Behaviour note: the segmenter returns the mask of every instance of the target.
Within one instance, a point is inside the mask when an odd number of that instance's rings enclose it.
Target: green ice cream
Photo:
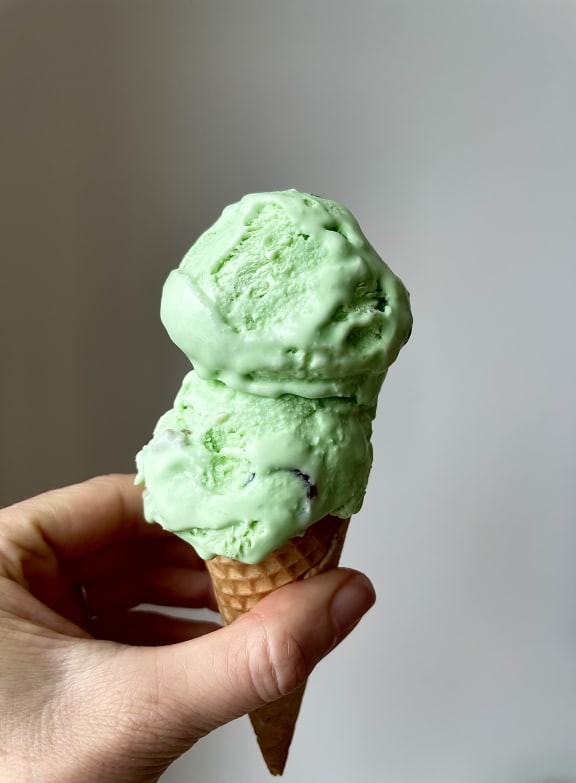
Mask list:
[[[236,391],[217,381],[204,381],[193,370],[185,378],[173,408],[162,416],[156,427],[153,439],[138,455],[138,466],[146,481],[145,514],[190,542],[201,557],[207,559],[218,553],[249,562],[258,562],[289,538],[302,534],[310,524],[329,513],[347,519],[361,507],[371,463],[371,419],[367,410],[344,398],[308,399],[290,394],[274,399]]]
[[[293,190],[250,195],[227,208],[213,226],[200,237],[165,283],[160,314],[171,338],[183,350],[202,379],[218,379],[239,390],[272,397],[287,393],[313,398],[333,396],[354,397],[361,403],[374,403],[386,371],[405,342],[412,322],[407,291],[369,244],[352,214],[338,203]]]
[[[150,442],[137,456],[138,480],[145,483],[145,515],[190,542],[204,559],[220,554],[249,563],[258,562],[291,537],[303,534],[307,527],[328,514],[346,518],[360,510],[371,466],[371,427],[379,391],[387,370],[410,335],[412,321],[408,292],[367,241],[351,213],[337,203],[292,190],[250,195],[225,209],[218,221],[200,237],[164,285],[161,317],[171,337],[192,362],[195,370],[186,376],[173,408],[160,418]]]

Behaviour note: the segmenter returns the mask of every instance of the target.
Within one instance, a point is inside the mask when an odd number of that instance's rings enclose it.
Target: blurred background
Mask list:
[[[187,364],[162,329],[158,314],[162,282],[190,245],[228,203],[251,191],[296,187],[340,200],[354,212],[368,237],[413,293],[414,335],[385,383],[375,433],[375,463],[365,505],[352,526],[343,560],[373,576],[380,601],[354,634],[316,670],[309,684],[284,779],[408,783],[573,783],[576,779],[576,459],[575,416],[576,378],[572,305],[576,281],[576,5],[572,1],[427,0],[228,0],[0,0],[0,505],[101,472],[128,471],[160,413],[170,406]],[[269,779],[245,718],[204,739],[163,777],[164,783],[252,783]]]

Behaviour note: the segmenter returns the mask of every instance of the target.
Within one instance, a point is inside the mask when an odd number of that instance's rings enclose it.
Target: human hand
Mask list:
[[[135,609],[141,604],[216,608],[205,566],[188,544],[142,519],[140,492],[129,475],[101,477],[33,498],[0,511],[0,783],[143,783],[157,780],[170,763],[211,730],[301,686],[317,662],[351,630],[375,600],[372,586],[362,574],[341,568],[282,588],[262,600],[253,610],[228,627]]]

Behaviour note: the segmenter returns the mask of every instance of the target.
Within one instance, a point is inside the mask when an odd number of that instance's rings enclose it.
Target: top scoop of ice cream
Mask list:
[[[347,209],[333,201],[291,190],[249,195],[226,208],[217,222],[198,239],[178,268],[169,275],[164,287],[160,316],[174,342],[182,349],[203,379],[217,379],[238,390],[271,397],[288,393],[310,398],[351,397],[364,404],[374,404],[385,373],[409,335],[412,322],[407,291],[367,241],[355,219]]]

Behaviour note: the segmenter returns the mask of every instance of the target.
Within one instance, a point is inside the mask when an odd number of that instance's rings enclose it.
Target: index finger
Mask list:
[[[115,542],[135,537],[150,536],[170,536],[156,524],[150,525],[143,519],[142,502],[142,489],[134,486],[134,475],[114,474],[93,478],[81,483],[48,492],[4,509],[0,515],[0,519],[10,526],[11,536],[24,537],[22,542],[34,550],[34,538],[37,534],[59,557],[66,558],[77,557],[94,551]]]

